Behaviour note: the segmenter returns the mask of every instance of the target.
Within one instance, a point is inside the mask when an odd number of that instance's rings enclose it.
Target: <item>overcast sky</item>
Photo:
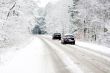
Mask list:
[[[33,1],[38,1],[39,3],[37,4],[41,7],[45,7],[47,3],[48,5],[48,2],[55,3],[60,0],[35,0]]]

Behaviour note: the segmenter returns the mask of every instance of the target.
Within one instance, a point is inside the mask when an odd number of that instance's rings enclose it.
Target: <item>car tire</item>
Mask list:
[[[54,37],[51,38],[54,39]]]
[[[67,44],[65,42],[61,42],[61,44]]]
[[[75,45],[75,42],[73,42],[72,45]]]

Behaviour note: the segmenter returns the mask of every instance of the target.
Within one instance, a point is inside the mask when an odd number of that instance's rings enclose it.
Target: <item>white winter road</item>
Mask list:
[[[1,65],[0,66],[0,73],[110,73],[110,57],[108,55],[102,54],[103,53],[93,51],[86,48],[80,47],[77,45],[64,45],[60,44],[60,41],[56,40],[51,40],[51,38],[49,38],[42,36],[35,36],[31,43],[24,48],[19,50],[15,53],[12,55],[14,55],[12,59],[8,61],[8,63]]]

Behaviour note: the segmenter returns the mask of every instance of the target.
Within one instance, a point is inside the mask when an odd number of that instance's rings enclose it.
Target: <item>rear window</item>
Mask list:
[[[75,37],[72,35],[65,35],[65,37]]]
[[[54,35],[62,35],[59,33],[54,33]]]

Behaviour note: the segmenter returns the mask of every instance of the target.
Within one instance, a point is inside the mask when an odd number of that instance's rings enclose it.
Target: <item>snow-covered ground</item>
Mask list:
[[[71,60],[73,59],[70,59],[68,55],[60,49],[58,49],[59,47],[50,42],[46,40],[47,43],[51,45],[51,47],[55,47],[53,48],[59,56],[62,61],[66,66],[67,69],[72,73],[83,73],[79,67]],[[56,48],[57,48],[57,49],[56,50]]]
[[[79,44],[80,45],[82,43],[76,42],[77,43],[76,45],[62,45],[61,42],[59,40],[53,40],[51,39],[51,36],[43,36],[44,38],[43,40],[45,40],[46,43],[48,43],[48,45],[50,45],[52,50],[53,49],[53,51],[56,51],[56,53],[61,60],[64,63],[64,65],[66,65],[66,69],[68,69],[71,73],[103,73],[104,70],[104,73],[106,72],[109,73],[110,70],[109,70],[109,67],[105,65],[107,63],[108,65],[110,61],[110,57],[106,55],[103,55],[106,54],[106,52],[103,52],[104,54],[100,54],[101,51],[98,50],[95,50],[95,49],[92,50],[90,50],[90,48],[92,49],[92,48],[95,48],[95,47],[92,47],[90,46],[91,44],[88,43],[88,45],[85,43],[85,44],[82,42],[84,46],[79,46],[77,44]],[[98,47],[98,45],[96,45],[96,49],[100,48],[100,47]],[[87,45],[87,48],[86,45]],[[89,45],[89,47],[88,46]],[[96,51],[98,51],[96,52]],[[99,66],[101,66],[99,67]],[[85,47],[84,47],[85,46]],[[86,47],[86,48],[85,47]],[[102,48],[103,48],[103,47]],[[66,73],[67,73],[67,72]]]
[[[76,41],[76,45],[80,46],[84,48],[86,48],[100,52],[105,54],[109,54],[110,56],[110,48],[100,45],[91,43],[79,41]]]
[[[14,55],[13,54],[15,53],[26,46],[28,45],[26,44],[28,44],[34,39],[31,35],[31,38],[27,38],[29,39],[25,41],[22,40],[22,44],[19,45],[6,48],[0,48],[0,65],[3,64],[7,63],[8,60],[12,58],[13,58]]]
[[[76,45],[81,47],[84,48],[90,49],[96,51],[97,51],[101,53],[110,55],[110,48],[105,46],[96,44],[97,43],[84,42],[82,41],[76,40]],[[48,38],[52,38],[52,35],[47,35],[45,36],[44,34],[43,36]]]
[[[24,48],[21,49],[15,52],[9,52],[5,55],[7,55],[7,62],[4,63],[6,64],[1,65],[0,68],[0,73],[46,73],[45,71],[45,67],[46,69],[44,62],[45,64],[45,60],[44,55],[45,57],[44,53],[45,55],[44,50],[46,48],[41,48],[43,47],[42,42],[38,39],[37,38],[35,39],[28,45]]]
[[[26,46],[21,48],[21,49],[13,51],[10,51],[5,54],[5,62],[3,62],[4,55],[1,55],[1,59],[2,63],[0,65],[0,73],[106,73],[104,72],[109,73],[110,71],[109,66],[110,68],[110,59],[108,60],[102,57],[100,57],[93,53],[90,53],[93,51],[88,51],[82,50],[85,48],[79,48],[75,47],[78,45],[73,45],[72,47],[68,45],[64,45],[60,44],[60,41],[55,40],[51,40],[51,36],[43,36],[39,35],[41,36],[34,36],[34,37],[28,45],[24,45]]]

